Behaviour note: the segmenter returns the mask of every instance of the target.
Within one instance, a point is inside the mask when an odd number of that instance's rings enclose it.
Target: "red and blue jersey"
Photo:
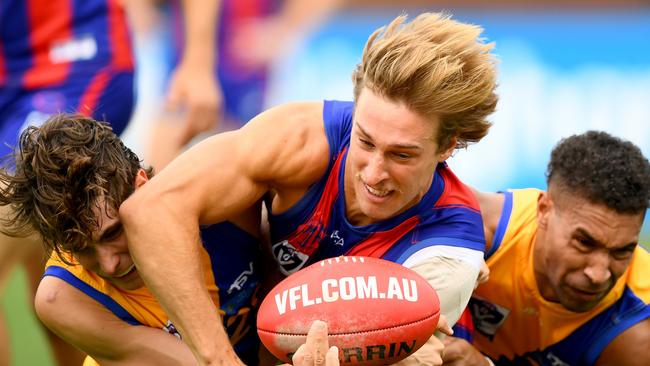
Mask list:
[[[420,202],[399,215],[383,221],[364,226],[354,226],[347,219],[345,211],[345,198],[343,192],[344,170],[352,126],[353,102],[325,101],[323,115],[326,132],[330,148],[330,165],[324,177],[310,188],[302,198],[292,207],[280,214],[269,213],[273,252],[284,274],[293,273],[308,264],[326,258],[342,255],[353,255],[377,257],[403,264],[413,256],[420,256],[433,246],[453,246],[483,252],[485,244],[482,220],[478,204],[471,190],[454,175],[446,164],[439,164],[435,171],[431,186]]]
[[[22,130],[31,125],[41,125],[50,115],[58,113],[78,113],[110,123],[115,133],[121,134],[130,119],[134,103],[133,62],[130,38],[124,12],[117,0],[2,0],[0,4],[0,155],[4,156],[10,152]]]
[[[0,86],[19,87],[27,89],[41,88],[63,83],[69,77],[89,74],[96,75],[99,83],[110,75],[97,74],[98,69],[115,72],[133,70],[133,62],[130,38],[126,23],[126,17],[118,0],[5,0],[0,3]]]

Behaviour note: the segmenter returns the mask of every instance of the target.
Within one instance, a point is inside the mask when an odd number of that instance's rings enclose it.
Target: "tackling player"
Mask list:
[[[203,365],[237,361],[218,359],[225,338],[206,292],[196,285],[202,277],[195,252],[199,234],[195,223],[219,222],[244,210],[263,197],[267,199],[274,254],[284,273],[291,273],[319,259],[344,254],[366,255],[388,259],[411,267],[430,281],[442,300],[441,309],[451,324],[456,321],[471,295],[483,259],[484,235],[478,204],[468,187],[456,178],[444,161],[456,150],[485,137],[490,125],[485,119],[496,107],[496,73],[490,45],[479,42],[481,28],[452,20],[440,14],[423,13],[408,23],[403,15],[369,36],[361,62],[353,74],[355,103],[330,101],[287,104],[264,112],[239,130],[214,136],[184,153],[119,208],[134,259],[144,280],[164,305]],[[189,303],[175,295],[180,291],[194,300]]]
[[[635,145],[601,132],[593,131],[563,139],[553,150],[547,172],[548,192],[532,189],[507,191],[503,193],[477,193],[485,223],[486,235],[491,247],[487,253],[491,279],[477,289],[469,305],[476,329],[475,346],[499,365],[650,365],[650,284],[649,280],[650,254],[638,242],[643,220],[650,201],[650,164]],[[453,339],[445,350],[446,365],[489,364],[475,348],[463,340]]]

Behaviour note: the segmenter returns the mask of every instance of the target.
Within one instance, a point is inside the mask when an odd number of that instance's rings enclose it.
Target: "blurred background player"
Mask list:
[[[174,364],[195,364],[195,358],[151,293],[145,288],[131,259],[117,211],[121,202],[148,181],[153,170],[143,168],[137,156],[122,143],[108,125],[82,116],[62,114],[53,116],[40,127],[29,127],[20,138],[15,168],[0,172],[1,191],[0,205],[13,207],[12,214],[4,219],[5,229],[10,234],[36,231],[42,238],[51,255],[35,299],[36,310],[41,320],[54,332],[104,365],[119,364],[147,365]],[[260,251],[259,233],[260,207],[259,202],[241,215],[219,223],[201,228],[201,264],[205,279],[201,284],[207,288],[215,305],[215,313],[219,307],[225,327],[235,350],[246,365],[257,365],[260,344],[255,327]]]
[[[649,284],[650,253],[638,243],[644,217],[650,201],[650,164],[636,145],[603,132],[591,131],[564,139],[553,150],[547,172],[548,192],[535,189],[512,190],[502,193],[477,193],[484,219],[488,244],[487,263],[490,269],[490,279],[476,290],[469,304],[476,330],[475,339],[476,349],[459,338],[449,339],[445,352],[445,365],[490,365],[477,349],[486,354],[498,365],[528,364],[549,365],[650,365],[650,355],[647,351],[650,340],[650,288]]]
[[[4,156],[11,152],[21,131],[29,125],[40,125],[49,115],[60,112],[76,112],[102,119],[110,120],[116,133],[121,133],[129,121],[134,103],[133,77],[133,62],[130,39],[124,12],[118,0],[89,0],[85,1],[63,0],[5,0],[0,3],[0,155]],[[7,277],[16,263],[25,262],[33,292],[41,274],[44,257],[40,245],[33,245],[38,239],[20,240],[12,239],[1,236],[0,241],[0,286],[4,286]],[[61,365],[72,365],[81,361],[81,354],[51,335],[57,359]],[[0,364],[9,364],[9,353],[4,326],[0,320]]]
[[[128,4],[137,35],[137,44],[159,55],[157,67],[148,68],[159,72],[153,77],[167,81],[157,85],[144,85],[143,100],[155,99],[142,115],[137,116],[138,123],[150,124],[150,133],[144,158],[158,170],[172,159],[198,134],[237,129],[264,109],[270,67],[296,45],[298,41],[315,28],[341,4],[344,0],[326,0],[311,2],[296,0],[218,0],[202,1],[195,7],[188,1],[129,0]]]

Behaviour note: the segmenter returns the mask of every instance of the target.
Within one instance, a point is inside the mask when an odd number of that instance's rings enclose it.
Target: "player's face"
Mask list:
[[[142,287],[144,283],[138,273],[129,251],[125,233],[116,209],[106,209],[103,199],[100,199],[92,211],[99,217],[99,228],[93,233],[92,240],[84,251],[75,253],[74,257],[84,268],[95,273],[117,287],[124,290],[132,290]],[[136,177],[135,185],[137,189],[147,181],[146,173],[141,169]]]
[[[538,209],[538,218],[540,225],[535,250],[535,274],[541,293],[547,300],[561,303],[566,308],[572,311],[583,312],[590,310],[606,296],[629,265],[636,246],[643,219],[643,213],[635,214],[620,214],[600,204],[594,204],[580,197],[562,192],[552,191],[540,198]]]
[[[438,121],[424,118],[410,110],[405,104],[386,99],[366,88],[361,93],[356,104],[350,145],[345,168],[345,193],[348,219],[355,225],[364,225],[392,217],[417,204],[430,187],[435,169],[438,163],[445,160],[453,149],[441,153],[436,142]]]
[[[94,211],[99,217],[100,228],[93,233],[93,239],[84,250],[79,252],[75,253],[75,259],[86,269],[95,273],[117,287],[124,290],[133,290],[143,286],[143,282],[140,277],[130,255],[127,243],[126,236],[116,210],[106,210],[101,199],[101,204],[96,207]]]

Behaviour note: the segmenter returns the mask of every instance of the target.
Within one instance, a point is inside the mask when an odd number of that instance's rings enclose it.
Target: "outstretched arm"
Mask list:
[[[261,114],[240,130],[216,135],[200,143],[181,155],[122,204],[120,214],[128,240],[131,254],[144,281],[156,296],[201,363],[230,365],[238,362],[205,287],[199,263],[199,224],[207,224],[232,219],[254,204],[267,192],[273,191],[279,197],[291,196],[293,191],[305,190],[323,174],[327,168],[329,148],[322,121],[322,103],[297,103],[278,107]]]
[[[41,280],[35,299],[35,308],[40,319],[51,330],[69,343],[83,351],[103,365],[191,365],[197,363],[191,351],[181,340],[161,330],[143,326],[132,326],[118,318],[91,298],[59,278],[47,276]]]

